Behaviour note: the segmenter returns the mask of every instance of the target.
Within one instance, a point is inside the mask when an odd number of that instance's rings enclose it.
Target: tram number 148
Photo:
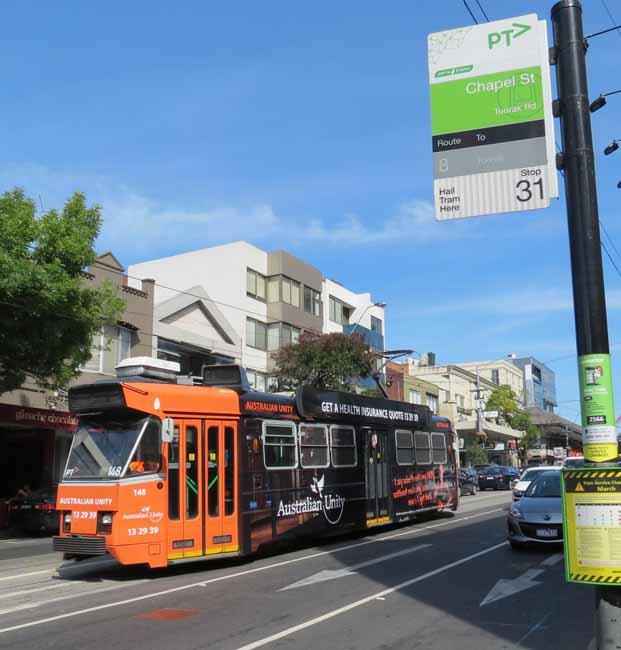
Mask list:
[[[544,200],[543,184],[543,180],[541,177],[541,170],[524,169],[520,171],[522,176],[532,177],[530,178],[523,178],[517,182],[516,187],[518,191],[516,195],[516,199],[521,202],[527,202],[531,200],[534,194],[538,191],[539,199]],[[537,178],[537,180],[531,180],[531,178]]]

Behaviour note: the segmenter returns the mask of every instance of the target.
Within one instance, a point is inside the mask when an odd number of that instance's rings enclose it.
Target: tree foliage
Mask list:
[[[521,409],[515,392],[507,385],[502,385],[492,393],[486,404],[486,410],[494,410],[499,412],[499,416],[503,418],[511,428],[522,431],[523,433],[518,445],[518,452],[521,462],[525,463],[527,458],[527,452],[539,438],[540,434],[539,430],[532,422],[531,416],[528,412]]]
[[[304,384],[309,384],[321,389],[352,390],[356,378],[369,376],[373,369],[374,354],[369,351],[362,335],[356,334],[348,335],[337,333],[319,335],[311,332],[303,332],[296,343],[282,348],[273,355],[276,365],[275,376],[282,387],[293,389]]]
[[[474,443],[466,448],[466,454],[468,460],[472,466],[486,464],[488,461],[488,457],[486,452],[482,444]]]
[[[90,359],[92,337],[105,323],[117,320],[123,309],[123,303],[110,283],[94,288],[85,286],[83,274],[85,268],[95,261],[96,255],[93,246],[101,225],[100,207],[87,207],[84,195],[76,193],[66,203],[62,211],[50,210],[38,216],[33,202],[18,188],[0,196],[0,393],[19,388],[29,376],[44,387],[61,387],[77,374],[77,368]]]

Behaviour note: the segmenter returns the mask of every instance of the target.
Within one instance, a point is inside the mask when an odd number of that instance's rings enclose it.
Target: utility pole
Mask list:
[[[563,143],[562,166],[565,172],[565,187],[570,245],[582,417],[584,457],[587,464],[606,465],[618,460],[609,358],[609,345],[600,240],[598,209],[585,57],[587,44],[584,38],[582,22],[582,5],[580,0],[562,0],[554,5],[551,12],[554,32],[554,46],[551,59],[555,63],[559,97],[558,104]],[[621,587],[596,587],[595,610],[595,633],[597,650],[609,650],[621,648]],[[601,389],[597,412],[593,410],[593,397],[585,399],[588,389],[594,385]]]

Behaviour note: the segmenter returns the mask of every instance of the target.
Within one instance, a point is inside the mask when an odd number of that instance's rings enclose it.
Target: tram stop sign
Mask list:
[[[561,472],[562,478],[563,511],[566,577],[568,581],[588,584],[621,586],[621,466],[600,468],[563,468]]]
[[[437,220],[443,220],[549,207],[551,197],[558,197],[548,44],[546,22],[530,15],[430,34],[428,38],[435,210]]]

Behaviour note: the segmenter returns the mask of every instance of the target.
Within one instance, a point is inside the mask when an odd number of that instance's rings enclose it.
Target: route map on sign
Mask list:
[[[551,197],[559,196],[555,165],[554,131],[551,108],[551,86],[549,69],[546,24],[532,14],[491,23],[430,34],[428,40],[434,179],[434,194],[437,220],[441,220],[548,207]]]
[[[565,541],[566,574],[569,581],[596,584],[621,584],[621,468],[596,469],[584,468],[563,470],[563,494]]]

